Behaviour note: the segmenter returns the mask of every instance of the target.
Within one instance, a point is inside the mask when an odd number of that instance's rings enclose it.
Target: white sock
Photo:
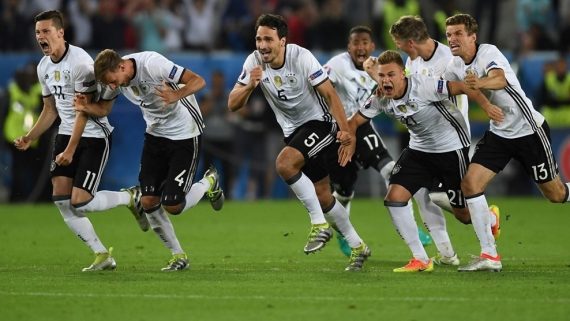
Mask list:
[[[420,215],[438,250],[443,256],[449,257],[453,256],[455,252],[452,246],[446,227],[446,221],[442,210],[430,200],[427,189],[421,188],[414,196],[420,212]]]
[[[431,200],[431,201],[441,208],[453,214],[454,213],[448,197],[446,193],[442,192],[432,192],[428,194]]]
[[[150,213],[146,213],[150,225],[153,230],[159,237],[165,246],[170,250],[172,254],[179,254],[184,253],[179,242],[177,238],[172,224],[168,216],[165,212],[161,206],[159,208]]]
[[[361,245],[362,241],[360,237],[357,233],[350,221],[349,217],[344,207],[335,198],[335,203],[331,210],[325,214],[336,226],[340,232],[344,237],[351,248],[355,248]]]
[[[53,202],[59,210],[64,220],[64,221],[74,234],[78,236],[95,253],[103,253],[108,252],[106,248],[99,239],[92,224],[89,219],[76,212],[70,203],[70,199],[63,200],[58,200]]]
[[[470,214],[472,223],[476,234],[479,240],[482,252],[494,257],[497,256],[497,252],[494,238],[491,231],[491,224],[490,217],[492,216],[489,212],[488,204],[484,195],[482,195],[472,198],[466,199]]]
[[[418,233],[418,228],[411,210],[411,204],[408,202],[406,206],[396,206],[386,205],[393,223],[398,233],[411,250],[413,257],[425,263],[429,262],[429,258],[420,240]]]
[[[193,184],[188,192],[185,197],[186,204],[183,210],[184,211],[195,206],[203,197],[206,192],[210,187],[210,183],[207,178],[202,178],[201,180]]]
[[[300,178],[295,182],[289,185],[299,200],[300,200],[307,210],[310,216],[311,224],[322,224],[326,223],[313,183],[306,175],[301,172]]]
[[[116,207],[120,205],[129,205],[131,197],[129,193],[125,191],[98,191],[92,199],[86,204],[75,208],[79,213],[83,213],[101,211],[107,210]]]
[[[391,175],[392,170],[395,164],[395,162],[393,161],[389,161],[385,166],[380,169],[380,173],[383,178],[386,185],[387,190],[388,189],[389,183],[389,179]]]
[[[566,192],[567,194],[566,193],[567,199],[566,197],[566,202],[570,202],[570,182],[566,182],[568,183],[564,183],[566,187]]]
[[[351,205],[351,201],[354,197],[354,192],[349,196],[342,196],[335,191],[334,190],[333,195],[337,201],[341,203],[341,204],[345,209],[348,215],[350,216]]]

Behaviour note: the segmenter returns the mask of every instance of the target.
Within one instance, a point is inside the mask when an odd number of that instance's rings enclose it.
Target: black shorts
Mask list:
[[[355,160],[360,167],[365,169],[369,167],[380,169],[386,164],[393,160],[388,151],[383,141],[374,128],[371,122],[367,122],[358,128],[356,132],[356,141]]]
[[[57,134],[55,140],[50,170],[51,178],[59,176],[69,177],[73,179],[73,186],[84,190],[88,192],[93,196],[96,192],[109,157],[112,141],[112,135],[105,138],[101,138],[81,137],[71,163],[67,166],[60,166],[55,163],[55,157],[66,149],[71,136],[65,135]]]
[[[431,190],[435,181],[442,183],[442,188],[448,196],[452,207],[457,208],[463,208],[466,206],[464,197],[461,191],[461,181],[465,174],[469,163],[468,153],[469,149],[468,147],[459,150],[443,153],[427,153],[408,148],[405,148],[393,169],[390,180],[390,184],[397,184],[403,186],[413,195],[421,188],[424,187]]]
[[[161,196],[161,203],[164,205],[177,205],[183,202],[186,194],[190,189],[194,179],[198,164],[201,140],[201,136],[183,140],[172,140],[165,138],[145,134],[139,177],[140,184],[143,196]]]
[[[384,143],[375,130],[370,122],[369,122],[357,128],[356,137],[356,149],[352,161],[348,163],[344,168],[337,164],[330,170],[330,177],[333,189],[343,196],[350,196],[354,191],[358,175],[356,174],[360,168],[365,168],[372,167],[379,170],[388,163],[393,160],[389,154]]]
[[[305,164],[301,171],[310,178],[312,182],[317,182],[324,178],[328,175],[333,163],[338,161],[338,157],[337,152],[339,145],[336,141],[337,126],[336,123],[321,121],[317,121],[313,120],[306,123],[299,127],[289,136],[284,139],[287,146],[293,147],[301,152],[305,159]]]
[[[512,139],[509,139],[501,137],[489,131],[487,131],[482,139],[478,142],[472,159],[472,163],[477,163],[491,170],[496,173],[501,172],[511,159],[515,159],[520,162],[528,175],[537,183],[544,183],[552,180],[558,175],[559,171],[551,146],[550,130],[548,125],[545,120],[543,124],[534,134]]]

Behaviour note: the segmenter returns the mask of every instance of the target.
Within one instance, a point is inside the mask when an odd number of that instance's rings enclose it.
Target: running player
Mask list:
[[[364,70],[363,63],[371,55],[375,48],[371,28],[364,26],[356,26],[350,30],[348,40],[348,50],[331,58],[324,66],[325,69],[338,94],[343,106],[347,117],[355,113],[376,90],[377,84]],[[387,188],[389,180],[390,173],[395,163],[388,152],[384,143],[371,122],[357,128],[356,139],[355,161],[348,163],[345,167],[337,166],[330,173],[334,196],[346,209],[349,215],[359,169],[372,167],[382,175]],[[350,248],[339,232],[337,238],[342,252],[346,255],[350,256]],[[431,237],[418,228],[423,245],[431,244]],[[431,201],[423,196],[418,198],[421,203],[420,208],[426,211],[430,209],[429,205],[423,203]],[[431,208],[438,210],[437,206],[431,203]]]
[[[433,270],[433,262],[428,256],[419,239],[416,224],[410,208],[409,200],[421,187],[430,188],[435,180],[442,183],[450,198],[454,211],[461,212],[467,211],[461,198],[460,183],[469,161],[468,152],[470,141],[466,128],[466,120],[449,97],[457,94],[466,92],[487,111],[495,109],[479,91],[467,90],[462,82],[449,82],[422,75],[412,75],[405,77],[404,64],[399,53],[395,51],[386,51],[377,58],[369,58],[365,63],[365,70],[378,71],[377,77],[382,94],[380,97],[373,96],[362,108],[349,119],[349,124],[354,130],[382,112],[394,117],[407,127],[410,134],[410,144],[403,151],[392,171],[389,188],[384,203],[388,210],[397,231],[411,250],[413,258],[403,267],[394,269],[394,272],[417,272]],[[341,149],[352,147],[343,145]]]
[[[55,141],[50,172],[53,189],[52,197],[66,224],[95,254],[95,261],[82,271],[110,270],[116,268],[116,263],[111,254],[112,248],[107,249],[99,239],[90,220],[85,216],[86,212],[106,210],[121,205],[127,205],[136,217],[142,230],[148,230],[148,221],[139,209],[140,191],[134,188],[119,192],[105,191],[96,191],[108,159],[111,146],[111,133],[113,129],[106,117],[89,118],[83,113],[76,113],[73,107],[73,98],[75,93],[83,93],[89,101],[96,91],[92,59],[83,49],[69,44],[65,41],[63,15],[58,11],[43,11],[35,17],[35,27],[36,39],[44,55],[37,67],[37,73],[42,89],[44,107],[36,123],[26,135],[15,140],[15,146],[21,150],[25,150],[54,123],[58,116],[61,120]]]
[[[481,246],[481,255],[465,266],[460,267],[458,271],[501,271],[502,265],[490,228],[494,223],[487,214],[488,207],[484,189],[491,181],[506,165],[513,158],[522,163],[527,173],[535,182],[545,197],[552,202],[561,203],[570,201],[569,183],[562,183],[550,144],[550,129],[543,116],[535,110],[532,104],[522,89],[518,80],[507,59],[494,45],[477,43],[478,24],[474,18],[466,14],[458,14],[446,19],[446,34],[453,58],[448,64],[444,77],[453,80],[463,80],[468,87],[482,91],[492,103],[502,109],[505,117],[503,122],[490,121],[490,128],[478,143],[466,174],[461,185],[471,216],[474,229]]]
[[[172,62],[156,52],[144,52],[131,54],[121,57],[114,50],[106,49],[97,55],[94,65],[96,79],[106,86],[101,92],[102,99],[96,104],[86,104],[82,95],[76,96],[76,108],[91,115],[101,115],[110,113],[114,99],[121,93],[133,103],[140,107],[147,126],[143,148],[139,178],[142,193],[141,202],[153,230],[173,255],[165,268],[161,271],[173,271],[184,270],[189,267],[189,261],[177,238],[172,224],[166,212],[176,215],[196,205],[205,194],[209,199],[214,210],[221,210],[224,200],[224,195],[219,185],[219,177],[215,168],[211,166],[200,181],[193,183],[199,159],[201,133],[205,126],[194,93],[206,86],[204,79],[190,70]]]
[[[277,157],[276,164],[277,172],[290,187],[309,213],[311,225],[308,241],[304,248],[305,254],[313,253],[321,249],[331,239],[333,232],[332,225],[345,237],[351,249],[350,261],[345,270],[360,270],[371,252],[355,230],[344,207],[332,196],[328,171],[337,162],[344,167],[350,160],[353,152],[337,154],[337,139],[344,144],[354,145],[354,137],[349,133],[343,108],[337,95],[323,68],[308,50],[293,44],[287,44],[287,35],[288,27],[282,16],[263,13],[256,22],[256,51],[249,55],[244,63],[243,70],[229,96],[228,106],[230,110],[235,111],[243,107],[254,89],[259,85],[276,116],[277,120],[283,131],[286,145]]]

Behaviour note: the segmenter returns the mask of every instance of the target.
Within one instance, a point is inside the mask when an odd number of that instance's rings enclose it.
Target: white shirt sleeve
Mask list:
[[[307,50],[300,52],[302,53],[299,57],[299,62],[301,65],[301,70],[303,70],[303,76],[307,77],[311,86],[315,87],[325,81],[328,77],[328,76],[324,69],[314,56]]]
[[[373,94],[359,110],[359,113],[366,118],[371,119],[384,112],[382,101],[385,100]]]
[[[257,64],[255,60],[254,54],[252,52],[246,59],[243,65],[242,71],[239,76],[237,82],[243,85],[247,85],[249,83],[250,79],[250,71],[257,66]]]
[[[81,63],[74,66],[73,69],[74,91],[80,93],[94,93],[97,89],[95,77],[93,69],[93,62],[89,63]]]
[[[150,66],[149,71],[153,77],[156,77],[156,79],[174,83],[179,83],[185,68],[172,62],[160,54],[157,53],[151,57],[148,62],[148,66]]]

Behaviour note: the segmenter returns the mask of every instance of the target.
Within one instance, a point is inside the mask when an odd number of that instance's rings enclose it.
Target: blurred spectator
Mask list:
[[[375,41],[383,50],[390,49],[395,50],[397,49],[388,31],[393,23],[397,21],[401,16],[408,15],[416,15],[421,16],[420,6],[418,0],[375,0],[374,11],[378,10],[381,14],[375,15],[374,30],[380,30],[376,35],[384,35]]]
[[[2,5],[0,17],[0,51],[25,50],[30,49],[32,45],[31,37],[28,37],[28,30],[30,30],[30,23],[28,23],[28,19],[22,12],[21,0],[2,0]]]
[[[249,12],[246,2],[241,0],[228,0],[225,10],[222,16],[222,23],[223,29],[221,32],[221,38],[225,40],[221,45],[225,48],[237,51],[245,51],[255,47],[254,44],[254,39],[249,40],[246,44],[246,37],[243,36],[243,32],[248,30],[249,27],[255,19]]]
[[[519,32],[521,37],[520,47],[518,51],[522,55],[535,50],[552,50],[557,48],[554,37],[556,33],[557,27],[554,11],[552,5],[551,0],[518,0],[517,5],[516,14]]]
[[[89,47],[92,37],[92,22],[91,17],[96,12],[98,3],[97,0],[70,0],[67,4],[67,15],[69,22],[73,27],[74,31],[74,36],[72,41],[74,45],[82,47]]]
[[[193,49],[207,51],[212,50],[218,37],[220,21],[219,15],[218,0],[184,0],[186,23],[184,38],[184,47],[187,49]]]
[[[435,0],[436,8],[437,8],[434,14],[434,22],[433,31],[434,29],[433,38],[442,43],[447,44],[446,30],[446,26],[445,22],[447,18],[453,15],[460,13],[457,9],[455,2],[455,0],[450,0],[442,2]]]
[[[201,111],[206,125],[203,136],[203,159],[205,168],[214,163],[220,173],[222,189],[226,192],[226,198],[231,197],[230,192],[230,187],[233,181],[234,172],[233,167],[238,167],[231,162],[239,163],[234,157],[233,151],[234,149],[233,143],[235,136],[234,126],[230,121],[229,117],[234,114],[229,113],[227,107],[228,95],[225,84],[225,77],[222,71],[216,70],[212,72],[209,91],[202,98],[200,102]]]
[[[164,52],[166,48],[164,40],[168,24],[165,17],[157,4],[156,0],[132,0],[127,3],[124,11],[125,15],[131,22],[136,32],[138,43],[138,49],[142,51],[155,51],[160,53]]]
[[[95,31],[92,34],[91,48],[98,49],[104,49],[108,48],[115,49],[122,49],[126,47],[126,42],[125,40],[127,28],[127,22],[119,12],[118,2],[114,0],[99,0],[98,9],[97,13],[92,16],[92,26]]]
[[[310,32],[314,22],[318,21],[318,11],[313,0],[297,0],[299,1],[294,1],[288,6],[283,9],[283,15],[287,22],[288,28],[288,32],[287,43],[297,44],[297,45],[308,48],[312,48],[312,36]]]
[[[164,16],[167,25],[164,37],[164,45],[168,51],[178,51],[182,49],[183,45],[183,40],[182,33],[185,28],[188,28],[184,20],[183,12],[183,3],[179,0],[159,0],[159,6],[161,11]]]
[[[565,56],[561,54],[557,60],[545,66],[545,73],[540,98],[541,112],[545,117],[551,127],[570,127],[570,74]]]
[[[328,51],[343,49],[346,49],[346,40],[342,35],[349,34],[350,26],[346,18],[343,6],[343,0],[325,0],[319,11],[321,13],[319,19],[314,28],[314,33],[313,48]]]
[[[267,113],[272,113],[269,106],[262,93],[260,88],[256,88],[250,97],[247,104],[238,111],[239,118],[236,123],[235,142],[235,156],[244,163],[236,174],[236,180],[235,189],[232,194],[236,198],[240,198],[252,200],[264,195],[265,191],[269,188],[265,186],[267,166],[270,166],[266,159],[265,133],[267,128],[265,118]]]
[[[480,40],[480,42],[489,43],[496,43],[496,35],[498,18],[500,15],[500,5],[502,0],[476,0],[475,3],[475,11],[474,18],[478,21],[480,26],[486,11],[489,19],[484,21],[486,22],[485,26],[488,28],[487,37]]]
[[[10,202],[36,201],[40,198],[46,202],[49,198],[49,166],[49,146],[52,135],[43,135],[41,141],[35,141],[26,153],[17,150],[13,144],[15,139],[26,134],[31,128],[37,119],[41,111],[42,103],[41,87],[37,79],[35,64],[28,64],[15,72],[14,79],[9,83],[7,93],[7,106],[2,110],[7,110],[4,126],[4,137],[11,153],[11,188],[9,198]]]

